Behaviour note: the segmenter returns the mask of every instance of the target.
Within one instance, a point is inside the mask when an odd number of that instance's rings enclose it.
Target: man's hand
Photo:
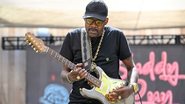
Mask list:
[[[124,86],[122,87],[117,88],[112,90],[114,91],[109,92],[106,96],[109,101],[116,102],[117,101],[128,97],[134,92],[132,87],[130,86]]]
[[[87,72],[84,68],[83,70],[83,64],[81,63],[77,64],[76,65],[76,69],[70,71],[67,75],[68,79],[72,82],[80,80],[86,77],[88,73]]]

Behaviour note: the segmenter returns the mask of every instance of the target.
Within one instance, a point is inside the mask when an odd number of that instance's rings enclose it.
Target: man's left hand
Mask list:
[[[109,92],[106,96],[107,98],[108,96],[108,100],[113,101],[113,102],[119,100],[123,99],[128,97],[134,92],[132,87],[130,86],[125,86],[121,87],[118,88],[112,90],[114,91]]]

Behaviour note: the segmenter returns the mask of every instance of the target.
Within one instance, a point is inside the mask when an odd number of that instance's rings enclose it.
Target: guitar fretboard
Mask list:
[[[73,70],[74,68],[75,70],[75,64],[70,61],[64,57],[62,56],[54,50],[48,47],[48,51],[46,53],[50,55],[52,57],[56,59],[60,62],[67,66],[69,68]]]
[[[59,53],[52,49],[48,47],[47,46],[47,51],[45,52],[51,56],[51,57],[56,59],[60,62],[65,65],[69,68],[73,70],[74,70],[76,66],[74,66],[76,65],[64,57],[59,54]],[[101,86],[101,81],[89,73],[88,74],[85,78],[90,82],[96,86],[99,87]]]

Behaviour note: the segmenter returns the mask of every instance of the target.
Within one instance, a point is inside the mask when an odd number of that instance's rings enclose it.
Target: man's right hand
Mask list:
[[[84,68],[83,70],[83,64],[82,63],[78,63],[77,65],[76,63],[76,68],[75,69],[70,71],[67,75],[68,79],[72,82],[80,80],[86,77],[88,73]]]

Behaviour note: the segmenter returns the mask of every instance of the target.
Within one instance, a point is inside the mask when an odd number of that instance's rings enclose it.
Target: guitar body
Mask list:
[[[125,81],[118,79],[111,78],[107,76],[103,70],[99,67],[96,67],[95,70],[98,74],[99,76],[99,80],[103,81],[102,82],[100,87],[93,87],[93,88],[89,90],[90,89],[82,88],[80,91],[80,92],[82,95],[82,96],[90,98],[97,99],[103,103],[104,104],[134,104],[134,94],[131,95],[127,98],[116,102],[112,102],[108,101],[106,97],[105,96],[107,93],[111,91],[117,87],[122,86],[120,85],[125,85],[126,83]]]

